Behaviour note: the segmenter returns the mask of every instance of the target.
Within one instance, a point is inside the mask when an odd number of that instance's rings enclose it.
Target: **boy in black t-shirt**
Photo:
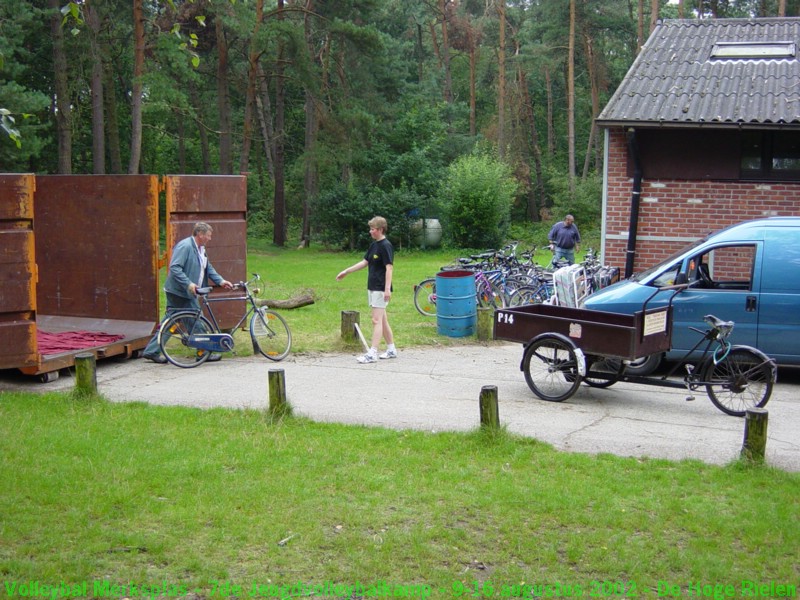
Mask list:
[[[358,270],[368,267],[368,294],[373,330],[371,346],[368,352],[357,359],[359,363],[365,364],[377,362],[377,358],[384,359],[397,358],[397,352],[394,344],[393,333],[388,321],[386,310],[392,294],[393,258],[393,247],[385,236],[388,229],[386,219],[377,215],[369,221],[370,235],[374,240],[361,261],[342,271],[337,275],[336,279],[341,280],[347,275]],[[387,343],[387,350],[378,356],[377,349],[382,337]]]

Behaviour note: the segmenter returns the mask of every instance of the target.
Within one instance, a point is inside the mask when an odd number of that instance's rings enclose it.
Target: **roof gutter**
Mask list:
[[[627,131],[628,154],[632,158],[634,167],[634,174],[631,198],[630,217],[629,229],[625,263],[624,278],[629,278],[633,273],[633,268],[636,251],[636,242],[638,230],[639,214],[642,184],[642,169],[635,129],[631,128]]]

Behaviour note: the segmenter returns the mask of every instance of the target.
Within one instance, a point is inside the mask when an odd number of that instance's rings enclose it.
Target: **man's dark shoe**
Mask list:
[[[160,354],[143,354],[143,358],[150,360],[158,364],[164,364],[168,362],[164,356]]]

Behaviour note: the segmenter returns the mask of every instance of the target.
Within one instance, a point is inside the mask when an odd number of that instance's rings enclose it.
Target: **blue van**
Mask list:
[[[775,217],[741,223],[716,232],[686,247],[655,266],[593,294],[586,299],[585,308],[620,313],[632,313],[642,309],[643,304],[656,288],[688,281],[692,286],[673,297],[672,350],[665,355],[652,355],[629,366],[628,373],[642,375],[652,372],[663,359],[680,359],[698,340],[699,334],[690,330],[690,326],[705,330],[703,315],[710,314],[735,322],[731,342],[756,347],[782,365],[800,365],[800,217]],[[648,306],[654,308],[669,301],[671,293],[666,291],[655,296]]]

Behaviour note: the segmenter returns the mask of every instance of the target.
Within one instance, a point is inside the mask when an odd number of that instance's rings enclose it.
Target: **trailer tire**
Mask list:
[[[560,402],[569,398],[577,391],[582,379],[582,365],[578,363],[583,359],[572,342],[564,336],[557,334],[543,334],[533,339],[526,347],[521,366],[527,383],[531,390],[541,399],[553,402]]]

